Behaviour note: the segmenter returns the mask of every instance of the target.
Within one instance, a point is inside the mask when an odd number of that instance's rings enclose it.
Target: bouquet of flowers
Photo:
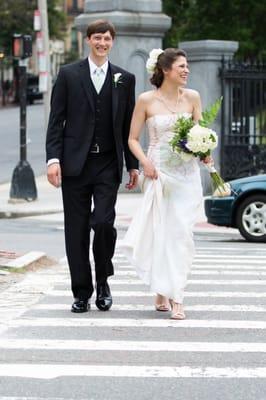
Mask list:
[[[202,113],[202,119],[196,124],[191,117],[182,117],[178,118],[173,128],[174,135],[170,142],[171,145],[174,152],[178,153],[181,158],[185,161],[187,161],[194,157],[198,157],[202,160],[211,155],[212,150],[217,147],[218,139],[216,132],[207,127],[212,124],[216,117],[221,106],[222,98],[221,98],[212,104],[210,108]],[[209,163],[205,163],[205,164],[209,171],[215,191],[214,194],[218,196],[226,196],[231,194],[231,186],[223,180],[215,168],[212,161]]]

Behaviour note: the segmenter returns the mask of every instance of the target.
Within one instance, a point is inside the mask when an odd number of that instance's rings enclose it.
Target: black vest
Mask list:
[[[108,69],[106,78],[99,94],[97,94],[92,81],[94,103],[95,109],[95,128],[92,143],[93,148],[96,143],[99,147],[100,152],[105,152],[115,150],[115,146],[113,130],[112,102],[112,77],[111,72],[109,67]]]

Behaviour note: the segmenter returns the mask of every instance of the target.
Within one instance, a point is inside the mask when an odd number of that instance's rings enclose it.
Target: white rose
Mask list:
[[[201,125],[195,124],[190,130],[188,134],[188,141],[187,146],[191,151],[196,152],[201,152],[205,153],[209,150],[213,150],[217,146],[218,138],[216,132],[208,128],[200,126]]]
[[[159,55],[163,53],[163,50],[161,49],[154,49],[150,51],[148,60],[147,60],[146,64],[146,68],[149,73],[153,73],[155,68],[155,66],[157,62]]]

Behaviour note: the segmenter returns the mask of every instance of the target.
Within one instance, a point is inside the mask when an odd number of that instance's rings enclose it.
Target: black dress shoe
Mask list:
[[[96,301],[95,303],[98,309],[102,311],[106,311],[110,309],[112,305],[112,298],[109,286],[107,282],[106,282],[102,284],[97,284],[97,292]]]
[[[75,299],[74,303],[72,305],[71,311],[75,313],[81,313],[86,312],[90,310],[90,305],[88,300]]]

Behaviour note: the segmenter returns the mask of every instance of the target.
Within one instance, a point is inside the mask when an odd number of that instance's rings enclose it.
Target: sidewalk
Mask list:
[[[60,189],[56,189],[48,183],[46,176],[41,176],[36,178],[36,182],[38,193],[38,200],[31,202],[21,202],[13,204],[8,202],[9,198],[10,183],[0,185],[0,218],[15,218],[48,214],[59,213],[63,212],[62,198]],[[129,193],[119,193],[118,196],[116,209],[117,213],[116,222],[116,226],[125,229],[127,228],[141,201],[142,195],[138,193]],[[13,268],[21,268],[23,261],[28,262],[34,262],[35,256],[39,260],[45,256],[44,253],[37,253],[33,251],[25,255],[16,254],[16,248],[4,249],[0,249],[0,267],[7,264]],[[233,233],[238,232],[234,229],[215,226],[207,223],[203,208],[199,219],[194,229],[195,232],[226,233]]]

